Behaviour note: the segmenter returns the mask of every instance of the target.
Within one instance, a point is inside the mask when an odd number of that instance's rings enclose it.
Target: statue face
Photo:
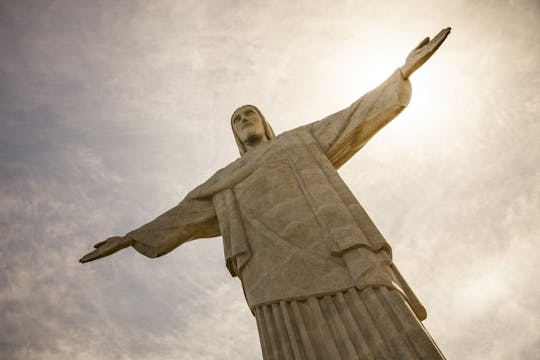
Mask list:
[[[238,109],[233,113],[232,120],[232,124],[234,131],[243,144],[246,144],[256,142],[266,138],[266,136],[263,124],[263,120],[258,111],[253,106],[247,105]]]

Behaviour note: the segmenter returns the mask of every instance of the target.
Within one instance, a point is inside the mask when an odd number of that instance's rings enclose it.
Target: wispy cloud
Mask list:
[[[540,81],[537,75],[540,54],[539,7],[536,1],[428,2],[315,2],[240,3],[228,1],[210,6],[196,2],[127,2],[5,1],[0,4],[0,310],[0,357],[18,359],[224,359],[251,359],[261,357],[255,321],[245,303],[240,283],[226,273],[220,238],[195,241],[158,260],[147,259],[130,250],[82,267],[77,261],[96,241],[132,230],[175,204],[190,190],[237,156],[228,123],[231,110],[244,103],[258,103],[278,132],[312,121],[344,107],[389,75],[421,38],[449,25],[455,28],[445,45],[412,79],[414,96],[409,107],[340,171],[343,177],[392,245],[396,262],[428,309],[427,327],[449,359],[536,359],[540,352],[540,292],[534,284],[537,277],[540,202],[539,141]]]

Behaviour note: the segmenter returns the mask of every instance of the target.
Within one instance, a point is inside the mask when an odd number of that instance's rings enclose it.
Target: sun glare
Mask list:
[[[473,312],[483,311],[487,305],[488,306],[503,297],[505,290],[505,278],[503,274],[498,271],[494,271],[473,278],[464,284],[465,285],[456,291],[456,301],[462,309],[475,313]]]

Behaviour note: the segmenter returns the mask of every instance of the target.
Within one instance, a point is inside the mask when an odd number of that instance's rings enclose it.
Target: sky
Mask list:
[[[393,248],[395,262],[429,312],[425,325],[448,359],[540,359],[540,286],[540,225],[540,4],[537,0],[491,1],[241,1],[3,0],[0,11],[0,359],[262,359],[255,321],[245,302],[240,282],[226,271],[221,238],[195,240],[158,259],[146,259],[131,248],[83,266],[77,262],[96,242],[137,228],[178,203],[193,188],[238,156],[228,119],[239,105],[256,103],[277,133],[320,119],[347,106],[386,79],[421,40],[450,25],[453,31],[438,52],[411,77],[413,94],[410,105],[339,171]]]

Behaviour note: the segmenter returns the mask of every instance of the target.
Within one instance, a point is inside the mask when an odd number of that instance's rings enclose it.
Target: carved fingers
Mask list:
[[[421,41],[416,47],[414,50],[417,50],[423,47],[424,46],[429,43],[430,39],[431,38],[427,37]]]
[[[411,74],[428,60],[442,44],[451,31],[450,27],[441,30],[431,41],[429,37],[427,37],[420,42],[411,52],[407,57],[405,65],[401,68],[404,78],[408,78]]]
[[[94,245],[95,248],[96,249],[82,257],[79,261],[82,263],[84,263],[98,259],[112,254],[133,244],[133,240],[127,237],[120,237],[116,236],[107,239]]]
[[[450,33],[452,28],[448,27],[440,31],[426,46],[426,50],[425,51],[430,54],[428,55],[430,56],[440,47]]]

